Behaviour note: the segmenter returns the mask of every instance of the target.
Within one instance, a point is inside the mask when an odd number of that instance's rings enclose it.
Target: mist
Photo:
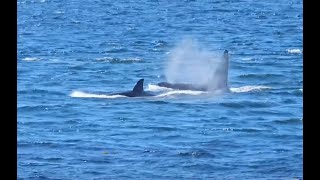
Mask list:
[[[226,66],[223,62],[222,53],[218,54],[205,49],[206,48],[201,47],[198,41],[193,39],[185,39],[178,43],[169,55],[167,65],[165,71],[165,75],[168,82],[173,83],[186,83],[195,85],[204,86],[208,87],[209,89],[213,89],[223,84],[227,83],[227,73],[222,73],[229,70],[225,69],[228,68],[228,63]]]

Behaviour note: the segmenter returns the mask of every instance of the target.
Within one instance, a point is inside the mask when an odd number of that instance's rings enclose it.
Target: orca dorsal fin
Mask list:
[[[140,94],[142,94],[144,90],[143,86],[144,80],[145,79],[140,79],[136,84],[133,89],[133,91],[132,89],[133,93]]]

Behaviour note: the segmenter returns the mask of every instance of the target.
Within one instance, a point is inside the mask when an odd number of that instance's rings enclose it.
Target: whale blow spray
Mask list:
[[[200,47],[199,43],[195,40],[190,39],[186,39],[179,42],[169,55],[167,65],[165,71],[165,75],[168,82],[173,83],[186,83],[195,85],[200,86],[206,86],[209,90],[213,89],[217,89],[227,87],[228,79],[228,51],[225,51],[223,56],[217,54]]]

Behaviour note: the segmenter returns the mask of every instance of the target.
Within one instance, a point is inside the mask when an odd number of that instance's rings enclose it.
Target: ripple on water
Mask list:
[[[178,154],[179,156],[184,157],[200,158],[214,158],[214,155],[209,152],[202,149],[198,149],[200,150],[184,151],[179,151]]]
[[[136,63],[140,63],[145,62],[140,58],[124,58],[108,57],[104,57],[100,58],[96,58],[97,61],[110,63],[111,64],[127,64]]]
[[[283,124],[287,125],[294,124],[302,124],[303,122],[302,123],[302,118],[288,118],[290,119],[275,120],[272,122],[279,124]]]

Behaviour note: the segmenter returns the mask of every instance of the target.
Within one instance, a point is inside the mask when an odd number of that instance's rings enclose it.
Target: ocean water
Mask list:
[[[18,47],[17,52],[17,123],[18,179],[176,179],[212,179],[219,180],[258,179],[283,180],[302,179],[303,153],[303,41],[303,6],[301,0],[267,1],[235,0],[188,0],[180,1],[148,0],[144,1],[78,0],[17,0]],[[230,53],[228,82],[231,92],[213,93],[186,90],[182,91],[160,88],[155,84],[170,79],[169,67],[175,57],[183,61],[190,58],[198,62],[211,59],[211,53],[220,56],[226,48]],[[131,98],[120,96],[109,96],[110,93],[130,90],[141,77],[145,79],[144,89],[157,96]],[[192,65],[174,69],[175,78],[183,81],[192,78],[204,80],[203,74],[211,74]],[[177,47],[183,55],[176,54]],[[184,42],[192,42],[189,46]]]

